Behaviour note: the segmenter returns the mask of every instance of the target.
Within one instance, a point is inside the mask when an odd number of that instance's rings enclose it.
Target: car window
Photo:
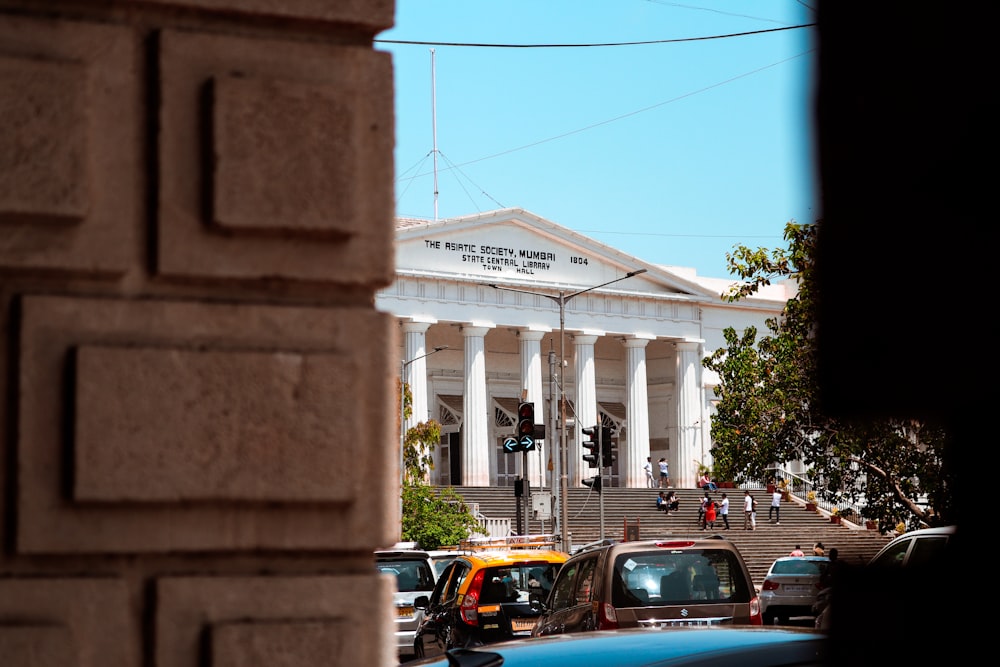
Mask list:
[[[903,566],[906,553],[913,539],[904,539],[894,544],[890,545],[872,561],[871,565],[878,566],[886,566],[899,567]]]
[[[576,604],[575,590],[578,576],[582,564],[595,559],[582,559],[575,561],[570,561],[564,564],[554,585],[549,601],[549,607],[553,610],[568,608]]]
[[[657,549],[648,552],[621,554],[616,558],[612,584],[612,605],[616,607],[629,607],[664,604],[680,604],[701,601],[732,602],[749,602],[750,592],[737,555],[731,551],[706,549],[676,550]]]
[[[778,561],[774,563],[771,569],[771,574],[794,575],[822,575],[828,565],[828,561],[804,560],[798,561]]]
[[[542,583],[554,580],[559,564],[551,563],[528,563],[499,566],[486,568],[485,576],[480,598],[482,603],[499,603],[519,601],[529,601],[531,593],[537,593]],[[535,586],[532,582],[538,582],[539,586]]]
[[[906,563],[907,567],[913,566],[917,566],[932,562],[943,556],[948,540],[948,535],[931,535],[918,537],[915,541]]]
[[[582,563],[577,576],[578,585],[576,592],[576,600],[577,604],[584,604],[590,601],[592,598],[594,579],[596,568],[596,558],[586,560]]]
[[[404,560],[400,559],[389,561],[376,561],[376,568],[380,573],[395,575],[397,583],[397,591],[402,592],[431,592],[434,587],[434,577],[429,563],[422,559]]]

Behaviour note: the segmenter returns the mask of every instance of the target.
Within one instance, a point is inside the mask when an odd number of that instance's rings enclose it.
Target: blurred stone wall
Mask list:
[[[398,526],[394,321],[374,309],[374,293],[393,281],[393,83],[390,56],[373,49],[373,38],[394,21],[393,0],[0,0],[0,443],[0,666],[185,667],[216,665],[389,665],[395,663],[390,583],[374,574],[371,550],[395,542]]]

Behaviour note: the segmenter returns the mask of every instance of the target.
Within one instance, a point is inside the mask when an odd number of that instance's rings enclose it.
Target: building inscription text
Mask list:
[[[505,247],[493,245],[462,243],[424,239],[425,249],[440,250],[457,254],[462,262],[480,266],[483,271],[501,271],[509,270],[517,273],[532,275],[537,271],[550,271],[557,260],[556,253],[546,250]],[[570,264],[588,265],[588,258],[580,256],[569,256]]]

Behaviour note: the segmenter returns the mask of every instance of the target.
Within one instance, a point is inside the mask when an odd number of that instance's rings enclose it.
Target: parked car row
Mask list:
[[[672,630],[695,627],[734,630],[730,635],[712,635],[711,646],[732,642],[733,650],[759,647],[762,655],[776,657],[784,651],[802,651],[804,665],[817,661],[819,633],[782,627],[780,633],[759,635],[749,632],[756,626],[787,623],[792,616],[810,615],[829,557],[782,557],[773,562],[759,594],[737,546],[719,535],[624,542],[606,541],[584,547],[570,555],[554,549],[550,536],[521,537],[498,541],[467,541],[456,550],[433,552],[402,548],[376,552],[377,569],[397,577],[397,642],[401,658],[430,659],[447,652],[457,665],[483,660],[515,665],[517,660],[543,661],[551,650],[555,665],[577,650],[555,639],[594,636],[592,651],[582,650],[575,665],[597,664],[593,656],[623,641],[619,634],[645,629]],[[665,659],[671,649],[687,656],[681,640],[664,640],[656,655]],[[515,648],[521,638],[532,648]]]

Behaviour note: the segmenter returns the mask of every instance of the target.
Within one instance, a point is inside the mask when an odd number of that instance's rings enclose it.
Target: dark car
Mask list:
[[[469,546],[467,552],[455,557],[443,570],[430,596],[418,596],[413,603],[424,615],[415,633],[413,649],[417,657],[433,656],[451,648],[474,646],[529,636],[539,614],[538,604],[548,593],[558,570],[569,554],[549,548],[550,542],[542,540],[536,545],[529,541],[502,547],[490,543],[484,548]]]
[[[724,537],[677,537],[603,545],[579,551],[563,565],[532,634],[536,636],[631,627],[651,628],[696,625],[762,625],[762,619],[759,601],[748,569],[737,547]]]
[[[450,650],[447,656],[410,663],[415,666],[456,667],[608,667],[718,667],[725,665],[744,667],[816,667],[827,664],[829,649],[826,635],[810,628],[729,626],[678,627],[651,631],[637,628],[549,636],[510,641],[476,648]]]

